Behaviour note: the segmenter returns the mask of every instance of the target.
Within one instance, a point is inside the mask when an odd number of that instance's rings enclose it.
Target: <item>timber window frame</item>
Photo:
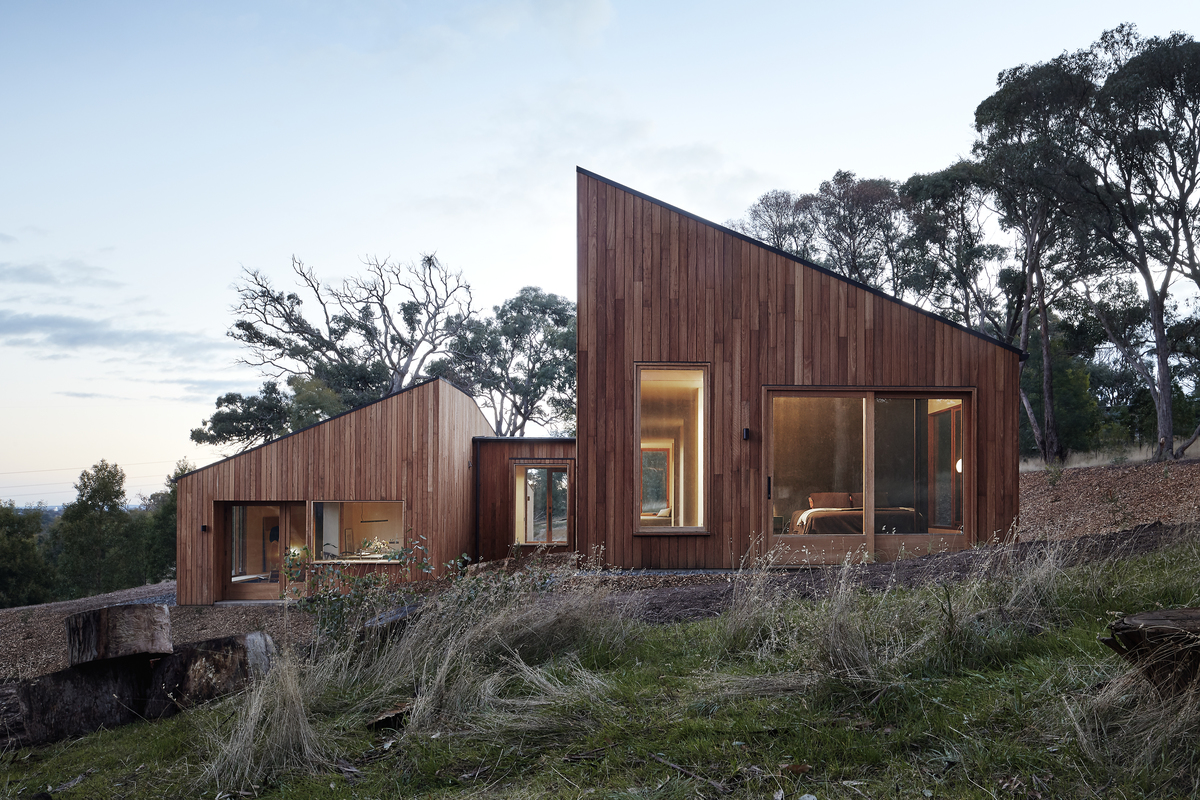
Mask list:
[[[574,458],[546,458],[524,459],[511,459],[512,468],[510,479],[514,502],[510,527],[515,545],[523,547],[570,547],[574,541],[575,531],[574,487],[575,475]],[[554,529],[553,516],[553,488],[547,493],[547,502],[551,504],[547,514],[547,541],[531,540],[527,538],[529,523],[525,516],[528,474],[530,470],[545,470],[548,479],[554,473],[565,473],[565,533],[562,539],[553,538]]]
[[[974,387],[843,387],[763,386],[763,420],[764,530],[770,531],[770,546],[784,545],[788,551],[781,564],[835,563],[847,552],[861,552],[865,558],[873,559],[877,553],[894,558],[898,552],[917,554],[965,547],[977,538],[976,395]],[[861,427],[861,486],[832,485],[815,489],[852,493],[844,509],[828,509],[830,518],[859,511],[862,518],[857,532],[815,526],[801,530],[787,528],[794,512],[785,509],[783,526],[777,505],[781,488],[788,485],[781,472],[781,453],[788,452],[777,428],[777,400],[788,398],[860,400],[862,404]],[[889,440],[889,424],[882,410],[888,401],[915,401],[912,413],[923,414],[929,429],[909,428],[910,436],[928,436],[926,448],[916,443],[909,456],[918,499],[923,489],[927,494],[923,508],[920,500],[897,500],[895,491],[888,491],[888,482],[899,474],[888,468],[889,450],[894,463],[897,450]],[[949,425],[956,457],[949,461],[948,485],[953,496],[950,520],[936,520],[928,503],[933,496],[934,468],[934,420],[942,416],[954,421]],[[891,522],[900,510],[911,503],[917,527],[894,529]],[[813,450],[792,444],[793,449],[804,454]],[[939,460],[938,473],[946,471]]]
[[[631,451],[633,486],[632,528],[634,536],[709,535],[708,491],[711,478],[711,449],[712,431],[710,363],[706,362],[635,362],[633,439]],[[646,454],[668,449],[666,476],[669,486],[665,494],[671,506],[647,513],[644,497],[646,477],[643,472]],[[665,413],[681,414],[676,430],[668,431],[662,425],[669,424]]]

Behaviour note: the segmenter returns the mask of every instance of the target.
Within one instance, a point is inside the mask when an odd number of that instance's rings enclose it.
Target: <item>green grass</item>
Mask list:
[[[267,797],[545,797],[650,798],[814,796],[826,798],[894,797],[1017,798],[1187,796],[1197,792],[1199,713],[1157,707],[1118,658],[1095,641],[1115,612],[1200,604],[1200,561],[1195,541],[1137,559],[1060,570],[1052,557],[1037,568],[996,568],[995,579],[870,596],[849,588],[821,603],[774,599],[754,574],[745,575],[740,607],[722,619],[660,627],[616,623],[598,604],[534,618],[517,613],[531,606],[524,589],[503,588],[477,616],[513,614],[513,624],[476,629],[461,623],[475,613],[470,606],[457,610],[456,628],[428,628],[421,664],[380,658],[347,670],[348,687],[298,665],[313,728],[330,743],[326,767],[277,769],[256,784],[221,786]],[[64,797],[215,797],[219,786],[201,775],[219,757],[220,741],[247,702],[245,696],[161,722],[135,725],[50,746],[0,754],[0,797],[24,797],[85,775]],[[448,654],[443,686],[460,695],[443,697],[405,730],[369,731],[361,722],[372,707],[436,685],[431,674],[438,654]],[[467,651],[437,650],[436,630],[476,637]],[[1150,735],[1129,723],[1148,718]]]

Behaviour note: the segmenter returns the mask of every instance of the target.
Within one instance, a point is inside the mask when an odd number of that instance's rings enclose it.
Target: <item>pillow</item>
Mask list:
[[[671,517],[671,507],[666,507],[660,510],[659,510],[656,516],[659,517]]]
[[[850,498],[848,493],[842,492],[823,492],[821,493],[814,493],[809,495],[810,508],[844,508],[849,507]]]
[[[851,508],[863,508],[863,501],[864,493],[860,492],[850,493],[851,503]]]

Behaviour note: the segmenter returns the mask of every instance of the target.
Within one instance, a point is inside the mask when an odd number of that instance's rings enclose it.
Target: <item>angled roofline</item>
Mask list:
[[[171,479],[173,483],[181,479],[279,442],[285,439],[320,426],[337,419],[352,414],[389,399],[426,386],[436,381],[440,381],[466,396],[474,401],[474,397],[450,381],[440,376],[435,376],[393,393],[348,410],[295,431],[289,433],[191,471]],[[488,422],[489,428],[492,423]]]
[[[577,165],[577,172],[674,212],[756,246],[863,290],[886,300],[893,302],[990,343],[1019,355],[1024,362],[1028,355],[1019,348],[998,339],[895,297],[877,288],[859,282],[812,262],[723,225],[718,224],[581,167]]]

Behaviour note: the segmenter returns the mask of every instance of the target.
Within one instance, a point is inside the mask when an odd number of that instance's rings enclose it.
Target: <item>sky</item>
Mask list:
[[[255,391],[264,376],[239,362],[239,345],[227,336],[241,270],[259,270],[284,288],[295,256],[331,285],[359,272],[367,256],[409,262],[431,252],[471,283],[477,304],[488,310],[530,284],[575,300],[575,167],[580,166],[718,223],[733,219],[769,189],[810,192],[839,169],[897,180],[937,170],[971,153],[973,109],[992,92],[999,71],[1085,47],[1121,22],[1134,22],[1144,36],[1200,32],[1200,2],[1013,0],[992,4],[955,2],[625,2],[621,0],[496,0],[492,2],[53,2],[0,0],[0,386],[0,502],[60,504],[74,499],[79,473],[103,458],[125,469],[130,501],[162,488],[165,477],[182,457],[199,467],[231,453],[188,440],[222,393]]]

